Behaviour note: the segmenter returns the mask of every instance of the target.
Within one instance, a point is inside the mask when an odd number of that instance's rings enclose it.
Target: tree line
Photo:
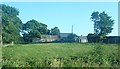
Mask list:
[[[21,19],[17,16],[19,16],[19,10],[17,8],[9,6],[4,4],[0,4],[0,5],[2,9],[0,12],[0,14],[2,14],[1,22],[3,23],[0,24],[0,28],[3,30],[1,31],[0,32],[2,32],[1,34],[2,42],[5,43],[11,43],[12,41],[16,43],[23,42],[32,42],[32,39],[35,38],[41,38],[41,35],[59,35],[60,33],[60,31],[58,27],[53,27],[55,28],[48,29],[46,24],[40,22],[34,19],[32,19],[26,22],[27,23],[22,23]],[[101,12],[96,11],[91,14],[91,18],[94,23],[94,34],[88,34],[88,37],[95,36],[99,37],[98,40],[102,42],[103,39],[105,39],[106,35],[110,34],[112,32],[113,28],[112,28],[114,24],[114,20],[111,19],[111,16],[107,16],[109,15],[104,11],[100,13]],[[71,36],[70,36],[69,38],[75,38]]]
[[[5,43],[9,43],[13,42],[18,43],[23,41],[26,42],[32,42],[30,41],[34,38],[41,38],[41,35],[59,35],[60,31],[58,27],[55,27],[51,29],[48,29],[46,24],[39,22],[36,20],[32,19],[26,22],[27,23],[22,23],[21,19],[17,16],[19,16],[19,10],[17,8],[9,6],[4,4],[0,4],[0,5],[2,9],[2,11],[0,11],[0,12],[2,15],[2,24],[0,26],[2,30],[1,33],[2,31],[2,42]]]

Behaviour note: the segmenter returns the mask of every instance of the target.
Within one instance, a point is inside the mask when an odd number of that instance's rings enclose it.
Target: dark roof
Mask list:
[[[60,37],[66,37],[72,33],[60,33]]]
[[[73,34],[71,33],[59,33],[62,34]]]

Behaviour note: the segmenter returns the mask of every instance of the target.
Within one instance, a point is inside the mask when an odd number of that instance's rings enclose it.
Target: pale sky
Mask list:
[[[71,28],[73,24],[73,32],[78,35],[88,36],[87,35],[89,34],[87,33],[91,33],[95,32],[92,30],[94,29],[93,26],[94,23],[92,22],[90,18],[92,13],[92,12],[97,11],[101,12],[105,11],[109,16],[112,16],[112,19],[115,20],[115,23],[113,27],[114,29],[110,35],[115,36],[113,35],[118,35],[118,3],[116,2],[5,2],[4,4],[12,6],[18,9],[19,9],[20,13],[19,16],[23,23],[25,23],[30,20],[33,19],[34,19],[47,25],[48,27],[48,29],[50,29],[56,26],[59,28],[62,33],[71,33]]]
[[[0,0],[3,2],[118,2],[120,0]]]

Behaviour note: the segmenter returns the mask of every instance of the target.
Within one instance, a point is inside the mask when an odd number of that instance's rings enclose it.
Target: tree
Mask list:
[[[2,16],[2,33],[3,37],[2,35],[3,43],[9,43],[13,41],[15,42],[19,42],[20,40],[20,34],[19,34],[23,24],[22,25],[22,21],[17,17],[19,14],[19,13],[18,9],[17,9],[13,7],[7,6],[3,4],[0,4],[1,7],[2,5],[2,12],[1,10]]]
[[[47,25],[44,24],[37,21],[33,19],[26,22],[28,23],[24,24],[23,29],[24,30],[26,30],[28,32],[34,31],[35,30],[41,33],[42,34],[46,34],[47,32]]]
[[[100,30],[99,35],[107,35],[112,32],[113,28],[112,27],[114,24],[114,20],[111,19],[111,16],[107,16],[109,15],[107,14],[103,11],[103,12],[99,14],[100,20],[98,23],[99,29]]]
[[[94,23],[94,33],[98,35],[99,33],[98,26],[99,16],[99,12],[97,11],[95,12],[93,12],[91,16],[93,16],[91,18]]]
[[[48,29],[47,31],[47,35],[51,35],[51,30]]]
[[[96,43],[99,42],[99,36],[95,34],[89,33],[87,36],[88,42],[92,43]]]
[[[55,27],[51,29],[51,34],[54,35],[59,35],[60,33],[60,29],[59,31],[58,27]]]
[[[47,25],[44,24],[37,21],[33,19],[29,21],[27,21],[27,23],[23,25],[23,30],[27,31],[27,34],[25,31],[23,34],[23,40],[26,42],[33,42],[31,41],[35,38],[41,38],[41,34],[47,34]],[[29,41],[26,41],[27,40]]]
[[[105,11],[101,12],[103,13],[95,12],[93,12],[91,16],[93,16],[91,18],[94,23],[95,36],[96,35],[100,36],[100,38],[103,42],[103,40],[105,37],[107,35],[112,32],[113,28],[112,27],[114,24],[114,20],[111,19],[111,16],[108,16],[107,12],[106,14]]]
[[[33,30],[35,31],[31,31],[28,33],[23,33],[23,38],[24,42],[30,43],[30,41],[31,43],[33,39],[36,38],[41,38],[41,36],[40,32]]]

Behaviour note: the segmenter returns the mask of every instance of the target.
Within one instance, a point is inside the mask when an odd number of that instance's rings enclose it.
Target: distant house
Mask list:
[[[61,42],[79,42],[84,43],[88,42],[87,37],[88,36],[77,36],[77,35],[72,39],[73,38],[69,38],[67,37],[73,33],[60,33],[58,37],[58,35],[41,35],[41,38],[35,38],[31,41],[36,43],[39,42],[52,42],[56,41]]]
[[[57,35],[41,35],[41,42],[50,42],[55,41],[59,39]]]
[[[88,42],[87,36],[79,36],[79,42],[84,43]]]
[[[59,37],[61,38],[59,39],[64,39],[68,37],[68,35],[72,34],[70,33],[60,33]]]
[[[73,34],[73,37],[75,38],[67,37],[73,33],[60,33],[60,34],[59,38],[60,36],[60,41],[63,42],[80,42],[79,36],[78,36],[75,34]]]
[[[35,38],[31,41],[34,42],[51,42],[55,41],[59,39],[57,35],[41,35],[41,38]]]

